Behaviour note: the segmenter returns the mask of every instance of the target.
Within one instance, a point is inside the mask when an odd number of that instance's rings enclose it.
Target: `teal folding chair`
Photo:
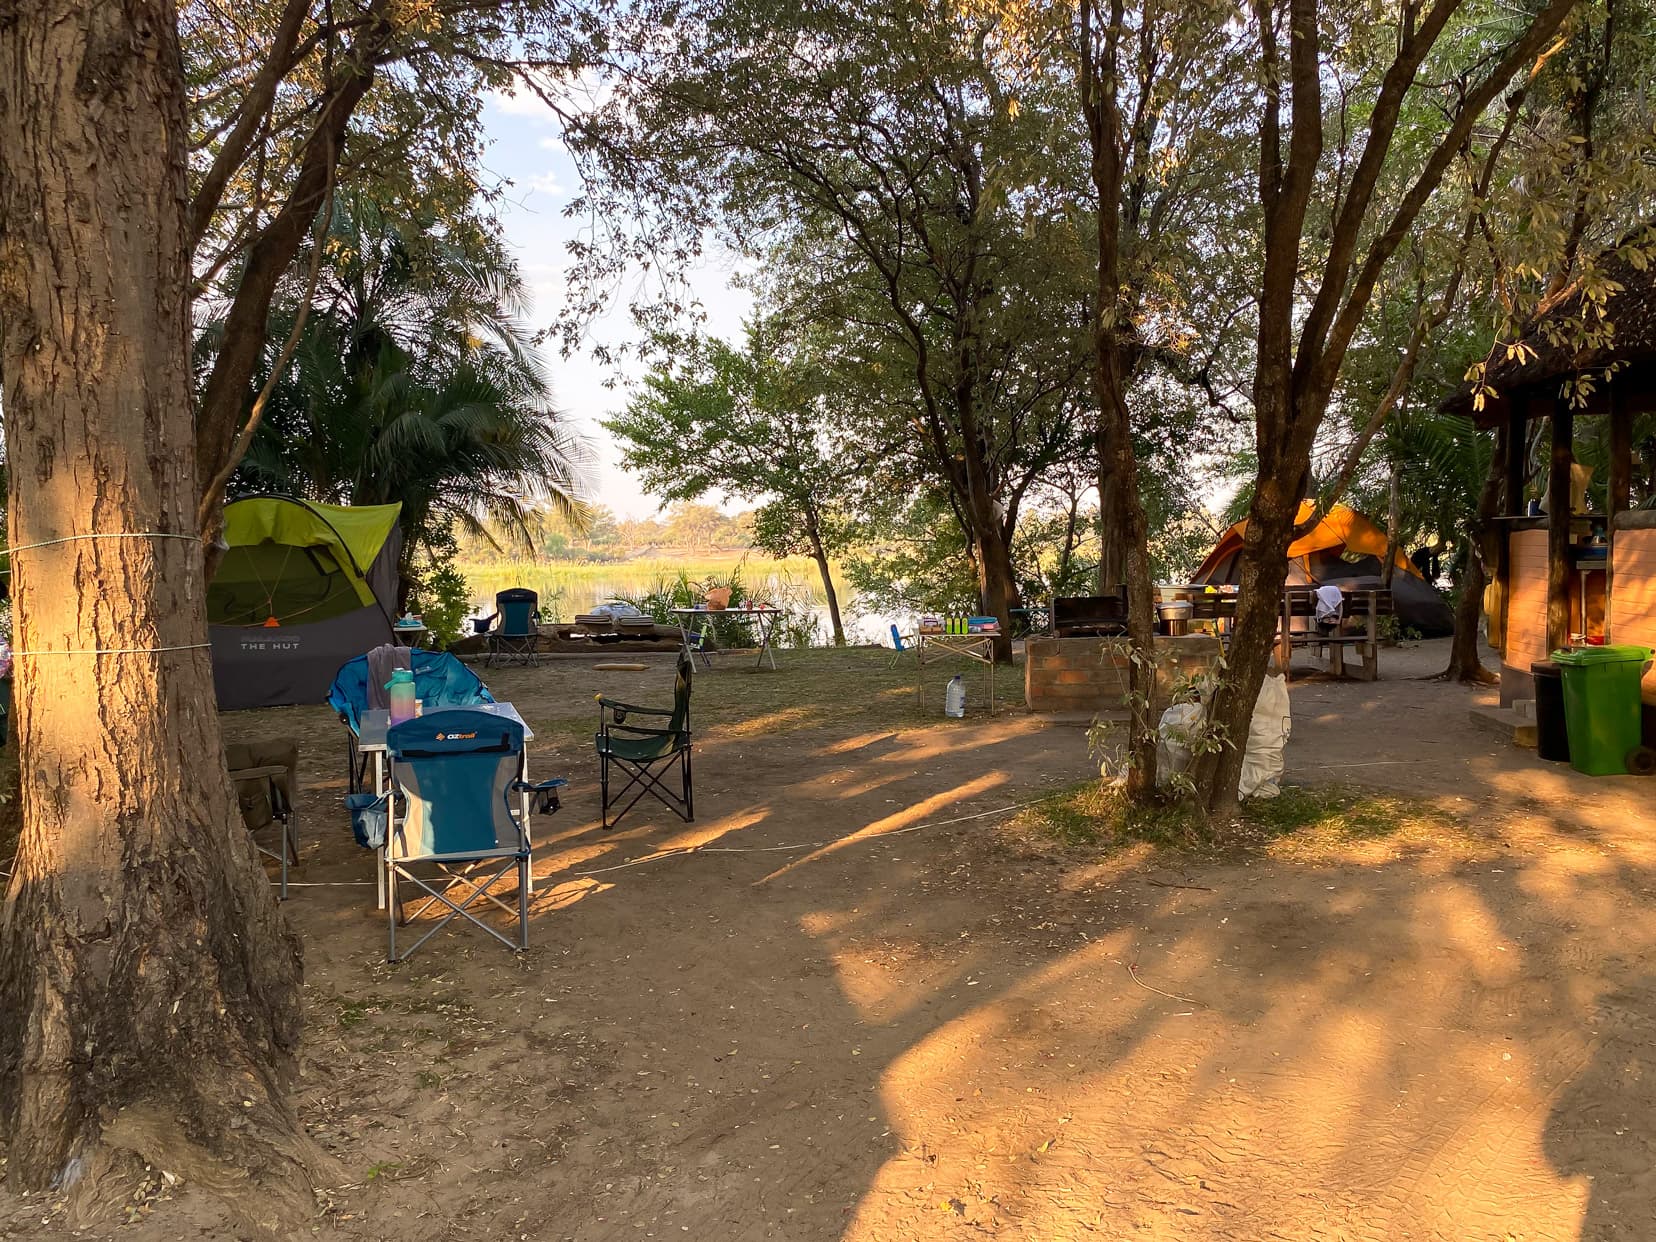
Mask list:
[[[561,778],[534,784],[523,781],[524,729],[518,721],[462,707],[425,714],[392,727],[386,736],[390,766],[390,799],[385,855],[390,937],[388,961],[404,960],[457,917],[515,950],[527,949],[530,845],[527,822],[513,802],[528,794],[530,813],[550,814],[559,808],[558,790],[568,783]],[[415,920],[436,905],[443,915],[399,954],[397,928]],[[514,919],[516,935],[509,938],[477,916],[490,904]],[[492,888],[515,871],[517,883],[515,908],[493,894]],[[411,886],[417,909],[403,909],[402,886]]]
[[[487,632],[487,666],[512,660],[538,665],[539,619],[538,594],[530,588],[508,588],[497,594],[493,628]]]
[[[415,677],[416,695],[425,711],[495,702],[493,695],[476,674],[450,653],[424,649],[410,650],[410,665]],[[367,655],[348,660],[337,672],[327,701],[346,727],[347,772],[348,792],[355,793],[363,789],[368,759],[357,748],[361,714],[371,706]]]
[[[690,701],[694,666],[693,654],[681,647],[676,672],[674,702],[671,708],[637,706],[598,696],[601,717],[595,741],[600,762],[601,822],[605,831],[612,828],[648,793],[685,822],[694,821],[691,755]],[[611,792],[611,766],[626,774],[627,780],[615,793]],[[662,782],[675,764],[679,770],[679,787],[676,791]],[[609,809],[636,788],[636,792],[613,817]],[[645,725],[633,722],[634,716],[665,723]]]

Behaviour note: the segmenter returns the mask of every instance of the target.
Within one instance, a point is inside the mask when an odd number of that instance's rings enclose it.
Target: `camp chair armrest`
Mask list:
[[[508,804],[511,794],[524,794],[533,795],[534,799],[530,810],[535,814],[551,814],[561,809],[561,804],[557,791],[569,784],[566,778],[554,778],[538,783],[517,779],[510,782],[507,789]]]
[[[290,770],[284,765],[269,765],[265,766],[237,769],[230,769],[229,774],[230,778],[235,781],[266,779],[279,779],[288,776]]]

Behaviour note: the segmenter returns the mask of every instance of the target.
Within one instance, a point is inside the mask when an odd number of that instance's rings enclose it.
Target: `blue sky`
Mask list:
[[[561,141],[555,118],[536,97],[523,92],[515,96],[490,95],[483,115],[489,144],[484,159],[487,174],[510,183],[498,213],[534,299],[534,326],[547,327],[556,318],[563,299],[568,242],[576,236],[581,223],[563,216],[578,183],[575,167]],[[554,353],[549,357],[558,405],[589,443],[596,457],[589,472],[591,498],[628,517],[650,517],[659,510],[659,502],[617,465],[617,451],[598,421],[626,403],[626,381],[639,373],[636,363],[626,362],[618,370],[597,365],[588,352],[564,360]],[[734,337],[751,302],[748,294],[731,288],[729,258],[715,257],[688,274],[691,288],[706,310],[708,331]],[[632,338],[632,327],[624,305],[589,326],[588,335],[593,344],[621,345]],[[622,381],[617,387],[605,387],[610,378]]]

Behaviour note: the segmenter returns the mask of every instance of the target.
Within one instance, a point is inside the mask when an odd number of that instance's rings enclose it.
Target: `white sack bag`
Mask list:
[[[1157,773],[1157,787],[1164,787],[1189,767],[1192,760],[1191,742],[1195,740],[1203,726],[1205,715],[1205,708],[1200,703],[1178,703],[1164,710],[1158,724]]]
[[[1291,707],[1285,676],[1275,675],[1264,678],[1252,717],[1241,770],[1238,792],[1240,798],[1275,798],[1280,792],[1280,779],[1284,770],[1284,751],[1291,732]]]

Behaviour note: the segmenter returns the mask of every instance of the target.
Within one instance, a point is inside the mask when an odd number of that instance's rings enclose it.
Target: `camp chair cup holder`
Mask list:
[[[511,781],[507,789],[508,800],[515,794],[529,794],[531,799],[530,804],[531,814],[540,815],[547,815],[555,813],[562,807],[558,791],[567,785],[567,779],[556,778],[551,780],[535,783],[518,780]]]

